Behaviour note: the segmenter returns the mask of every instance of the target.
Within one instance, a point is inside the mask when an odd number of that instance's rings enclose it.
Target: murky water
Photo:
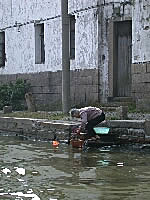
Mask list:
[[[105,200],[142,200],[150,200],[150,151],[144,152],[130,148],[118,149],[119,148],[90,150],[83,151],[78,149],[73,149],[69,146],[65,144],[60,144],[59,148],[54,148],[50,143],[46,142],[23,141],[15,137],[6,137],[0,136],[0,199],[2,200],[6,199],[45,200]]]

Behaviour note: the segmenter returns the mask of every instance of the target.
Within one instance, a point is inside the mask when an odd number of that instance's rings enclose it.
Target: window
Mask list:
[[[70,15],[70,59],[75,59],[75,16],[74,15]]]
[[[45,53],[44,38],[44,24],[36,24],[35,27],[35,62],[36,64],[40,64],[45,63]]]
[[[5,32],[0,32],[0,67],[4,67],[5,65]]]

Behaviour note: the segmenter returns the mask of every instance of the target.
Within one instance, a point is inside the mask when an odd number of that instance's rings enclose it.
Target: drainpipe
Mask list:
[[[68,113],[70,108],[70,66],[69,49],[69,23],[68,6],[68,0],[61,0],[61,5],[62,23],[62,107],[63,113]]]

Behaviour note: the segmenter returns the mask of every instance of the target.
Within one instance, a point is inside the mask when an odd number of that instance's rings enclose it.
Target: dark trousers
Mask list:
[[[105,120],[105,115],[102,111],[102,114],[99,116],[89,121],[88,122],[85,128],[87,131],[87,136],[88,138],[91,137],[95,136],[96,134],[93,128],[100,123]]]

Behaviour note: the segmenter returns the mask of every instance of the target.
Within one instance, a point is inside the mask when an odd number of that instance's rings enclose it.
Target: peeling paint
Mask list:
[[[149,0],[145,0],[141,1],[140,0],[136,0],[134,3],[133,14],[133,53],[132,51],[133,57],[132,62],[135,63],[146,62],[150,61],[150,26],[149,28],[150,20],[150,2]]]

